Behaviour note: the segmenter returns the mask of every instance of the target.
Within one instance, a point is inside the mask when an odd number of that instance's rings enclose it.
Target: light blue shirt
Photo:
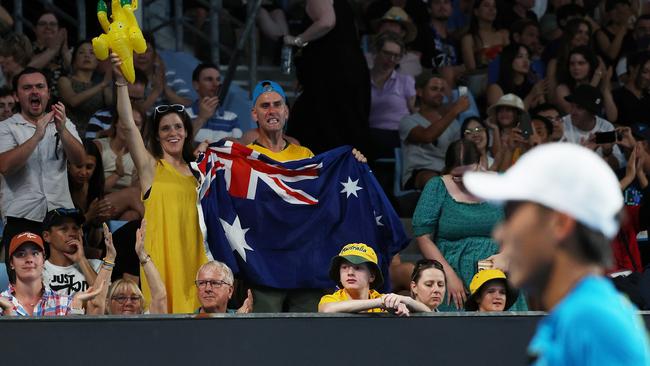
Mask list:
[[[624,296],[617,292],[611,282],[604,278],[595,276],[588,276],[580,281],[572,291],[555,308],[548,316],[541,321],[528,349],[533,365],[539,366],[554,365],[581,366],[579,365],[636,366],[650,365],[650,354],[646,329],[643,320],[637,310]]]

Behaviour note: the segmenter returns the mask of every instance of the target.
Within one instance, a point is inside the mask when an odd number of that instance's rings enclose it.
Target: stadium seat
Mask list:
[[[420,191],[414,190],[402,190],[402,178],[403,160],[401,148],[394,148],[395,158],[395,164],[393,186],[393,194],[397,203],[397,211],[400,217],[412,217],[412,215],[420,195]]]
[[[7,274],[6,267],[5,263],[1,262],[0,263],[0,292],[3,291],[7,288],[9,284],[9,280]]]

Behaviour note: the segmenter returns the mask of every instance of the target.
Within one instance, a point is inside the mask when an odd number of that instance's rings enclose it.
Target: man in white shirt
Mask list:
[[[98,260],[89,261],[84,255],[81,225],[84,221],[84,217],[78,209],[59,208],[48,213],[43,224],[43,240],[49,244],[50,252],[49,258],[45,261],[42,282],[60,295],[72,296],[78,292],[86,291],[94,282],[102,262]]]
[[[48,211],[61,207],[73,207],[67,180],[67,161],[76,164],[82,164],[85,153],[75,128],[71,121],[67,119],[64,105],[60,103],[49,106],[50,92],[45,75],[39,70],[32,68],[26,68],[14,78],[14,88],[20,111],[0,124],[0,172],[2,176],[1,191],[1,209],[6,218],[2,244],[6,253],[10,239],[16,234],[27,231],[41,232],[43,219]]]
[[[597,115],[602,110],[603,102],[603,97],[598,89],[590,85],[581,85],[575,88],[573,93],[564,98],[571,103],[571,109],[569,114],[563,117],[564,130],[564,134],[561,141],[574,143],[583,145],[592,149],[602,156],[614,170],[625,165],[625,158],[618,146],[614,143],[596,144],[595,137],[595,133],[615,131],[613,124]]]

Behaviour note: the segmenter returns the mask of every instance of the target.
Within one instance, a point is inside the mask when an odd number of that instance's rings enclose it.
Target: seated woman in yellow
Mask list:
[[[340,312],[384,312],[389,311],[401,316],[408,316],[410,311],[419,312],[426,312],[431,311],[428,307],[412,298],[395,294],[381,294],[373,289],[380,287],[384,282],[375,251],[370,247],[361,243],[352,243],[343,247],[338,256],[333,258],[329,273],[331,279],[337,282],[340,289],[331,295],[326,295],[321,298],[319,305],[319,312],[331,313]]]

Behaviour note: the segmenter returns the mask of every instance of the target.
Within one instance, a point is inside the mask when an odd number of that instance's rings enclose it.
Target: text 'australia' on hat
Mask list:
[[[273,81],[268,80],[261,81],[255,86],[252,97],[252,103],[253,107],[254,107],[259,96],[265,93],[270,92],[275,92],[279,94],[283,99],[286,103],[286,95],[283,89],[280,85]]]
[[[464,175],[463,182],[468,191],[479,198],[494,202],[517,201],[528,201],[538,203],[549,208],[569,215],[588,227],[602,233],[610,239],[618,232],[619,225],[618,217],[623,205],[623,199],[617,177],[603,159],[591,150],[575,144],[565,143],[551,143],[536,147],[525,154],[509,169],[501,175],[487,173],[469,172]]]
[[[339,281],[339,268],[342,260],[346,260],[351,263],[358,264],[367,263],[372,271],[375,275],[375,280],[370,287],[377,288],[383,284],[383,276],[380,268],[378,264],[378,258],[373,248],[363,243],[352,243],[344,246],[338,255],[333,258],[332,261],[329,274],[331,279],[338,283]]]

